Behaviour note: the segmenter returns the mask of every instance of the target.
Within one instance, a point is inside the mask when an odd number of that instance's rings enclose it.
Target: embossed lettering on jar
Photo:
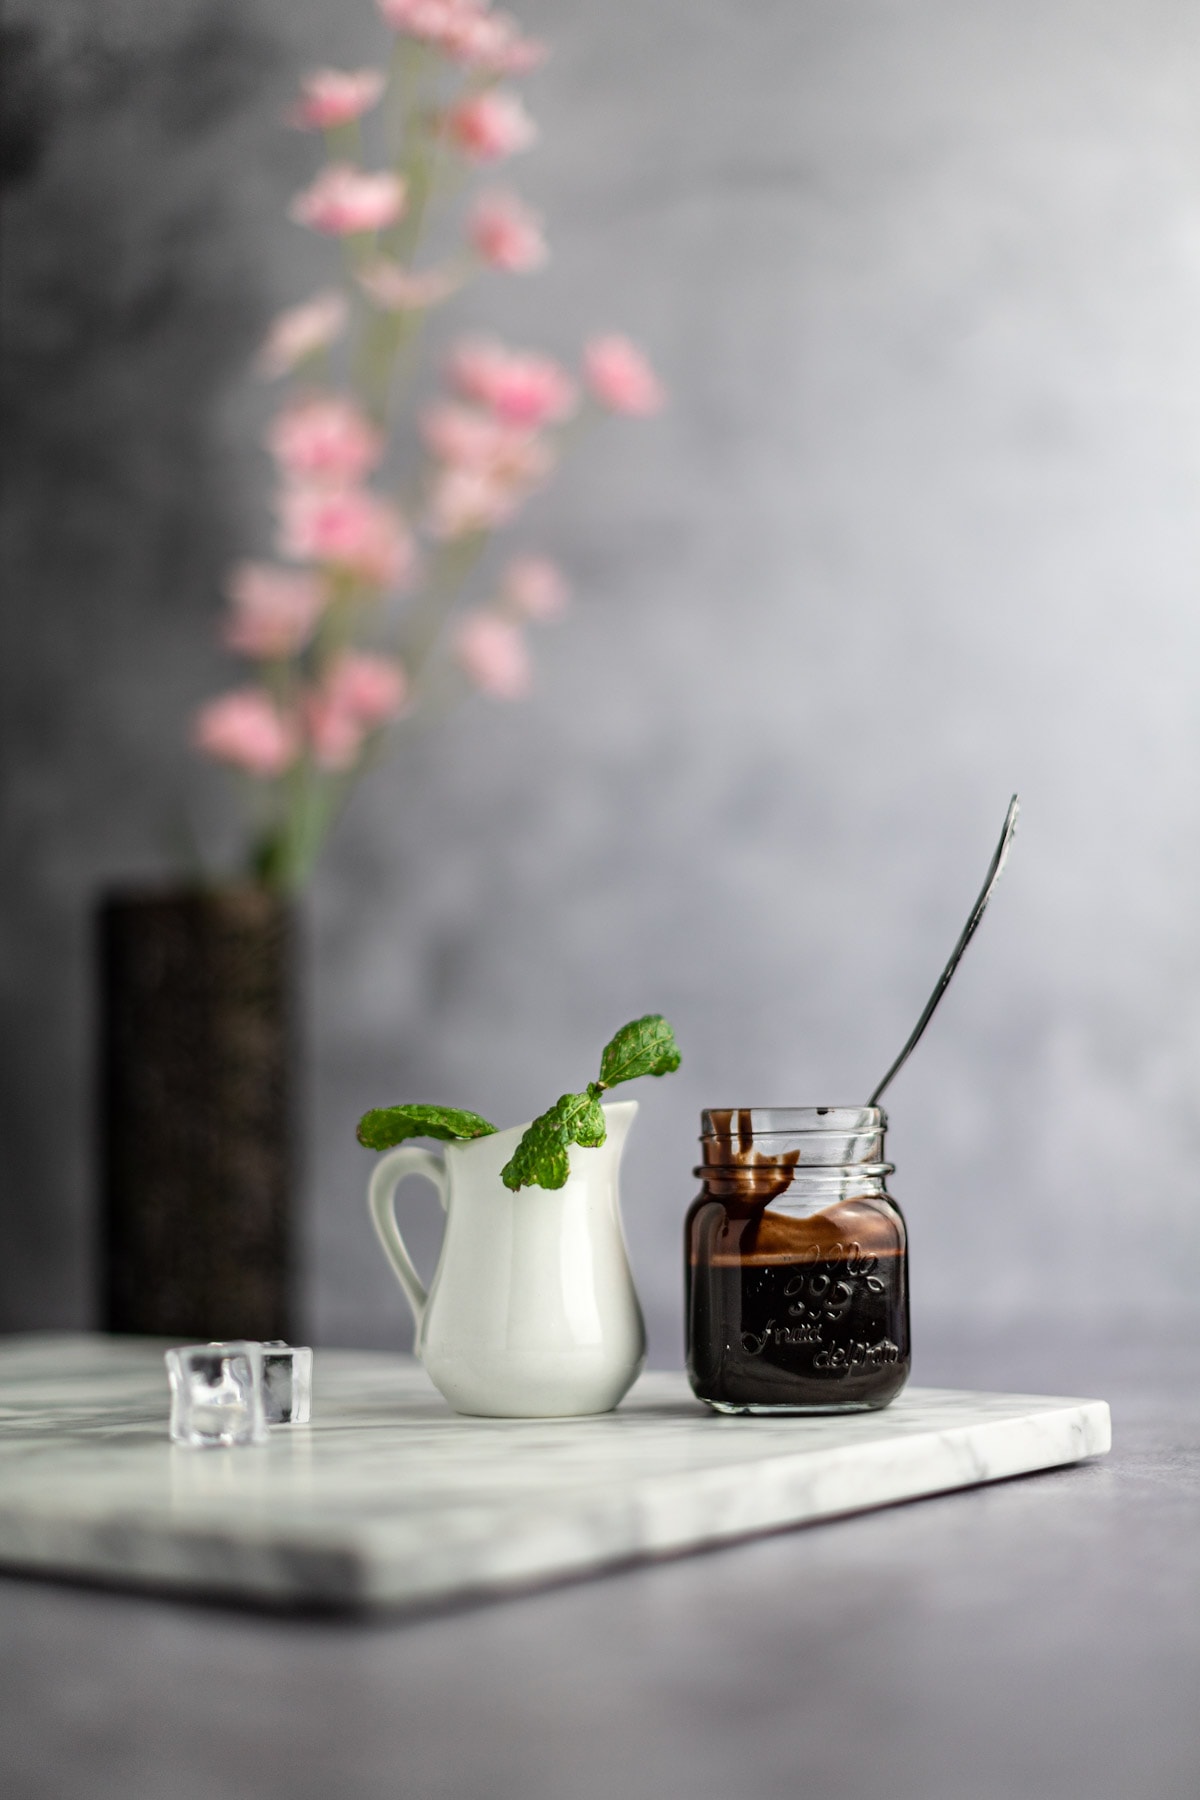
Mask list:
[[[886,1406],[904,1386],[910,1367],[906,1226],[885,1182],[893,1167],[884,1160],[885,1113],[878,1107],[713,1109],[702,1114],[702,1191],[688,1213],[685,1236],[688,1377],[697,1396],[722,1412],[841,1412]]]

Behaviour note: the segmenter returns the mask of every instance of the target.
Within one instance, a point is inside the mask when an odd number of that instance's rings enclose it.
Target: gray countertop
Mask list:
[[[1040,1345],[1018,1332],[986,1342],[977,1334],[928,1342],[917,1375],[924,1382],[1094,1393],[1113,1402],[1114,1452],[1101,1462],[927,1500],[481,1607],[391,1624],[280,1617],[19,1579],[0,1581],[0,1779],[13,1800],[353,1800],[376,1795],[416,1800],[676,1800],[1017,1800],[1193,1800],[1200,1787],[1200,1363],[1190,1342],[1135,1344],[1069,1337]]]

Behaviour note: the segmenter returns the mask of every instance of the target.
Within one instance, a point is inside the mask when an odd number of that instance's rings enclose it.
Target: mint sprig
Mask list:
[[[679,1069],[681,1058],[671,1027],[661,1015],[652,1014],[633,1021],[620,1029],[605,1048],[601,1061],[599,1088],[607,1089],[642,1076],[660,1077]]]
[[[515,1151],[501,1172],[503,1183],[513,1192],[531,1184],[555,1190],[564,1187],[570,1175],[570,1146],[600,1147],[608,1136],[600,1097],[606,1090],[642,1076],[662,1076],[679,1068],[681,1059],[671,1026],[658,1014],[644,1016],[620,1028],[602,1052],[599,1077],[580,1092],[564,1094],[526,1129]],[[413,1136],[449,1141],[466,1141],[494,1134],[498,1128],[473,1112],[433,1105],[402,1104],[368,1111],[359,1122],[356,1136],[365,1147],[381,1152]]]
[[[463,1141],[494,1134],[497,1128],[480,1116],[468,1111],[433,1105],[402,1104],[368,1111],[359,1122],[357,1130],[358,1141],[368,1148],[379,1151],[389,1148],[411,1137],[429,1137],[444,1141]]]
[[[565,1185],[569,1175],[569,1145],[576,1143],[583,1147],[598,1147],[606,1140],[606,1125],[598,1097],[601,1090],[597,1084],[590,1084],[587,1091],[564,1095],[528,1127],[511,1159],[502,1170],[502,1180],[513,1192],[528,1184],[557,1189]]]
[[[606,1141],[606,1126],[599,1096],[608,1089],[644,1075],[660,1076],[678,1069],[681,1059],[672,1029],[661,1015],[647,1015],[620,1028],[602,1054],[599,1078],[581,1092],[565,1094],[527,1128],[513,1156],[500,1173],[510,1191],[532,1184],[555,1190],[564,1186],[570,1174],[570,1144],[597,1148]]]

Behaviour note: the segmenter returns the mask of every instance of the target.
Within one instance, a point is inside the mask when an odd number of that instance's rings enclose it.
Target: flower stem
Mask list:
[[[420,683],[439,640],[447,617],[487,544],[488,533],[476,532],[454,540],[444,546],[432,563],[425,593],[408,615],[400,652],[411,680]]]

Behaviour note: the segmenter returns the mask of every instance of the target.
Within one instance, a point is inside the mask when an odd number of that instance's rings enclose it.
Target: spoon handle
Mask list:
[[[917,1045],[942,998],[968,945],[978,926],[1002,871],[1015,833],[1019,810],[1019,799],[1014,793],[1008,808],[1001,837],[990,866],[985,882],[955,947],[916,1025],[900,1053],[871,1095],[867,1105],[876,1106],[884,1092]]]

